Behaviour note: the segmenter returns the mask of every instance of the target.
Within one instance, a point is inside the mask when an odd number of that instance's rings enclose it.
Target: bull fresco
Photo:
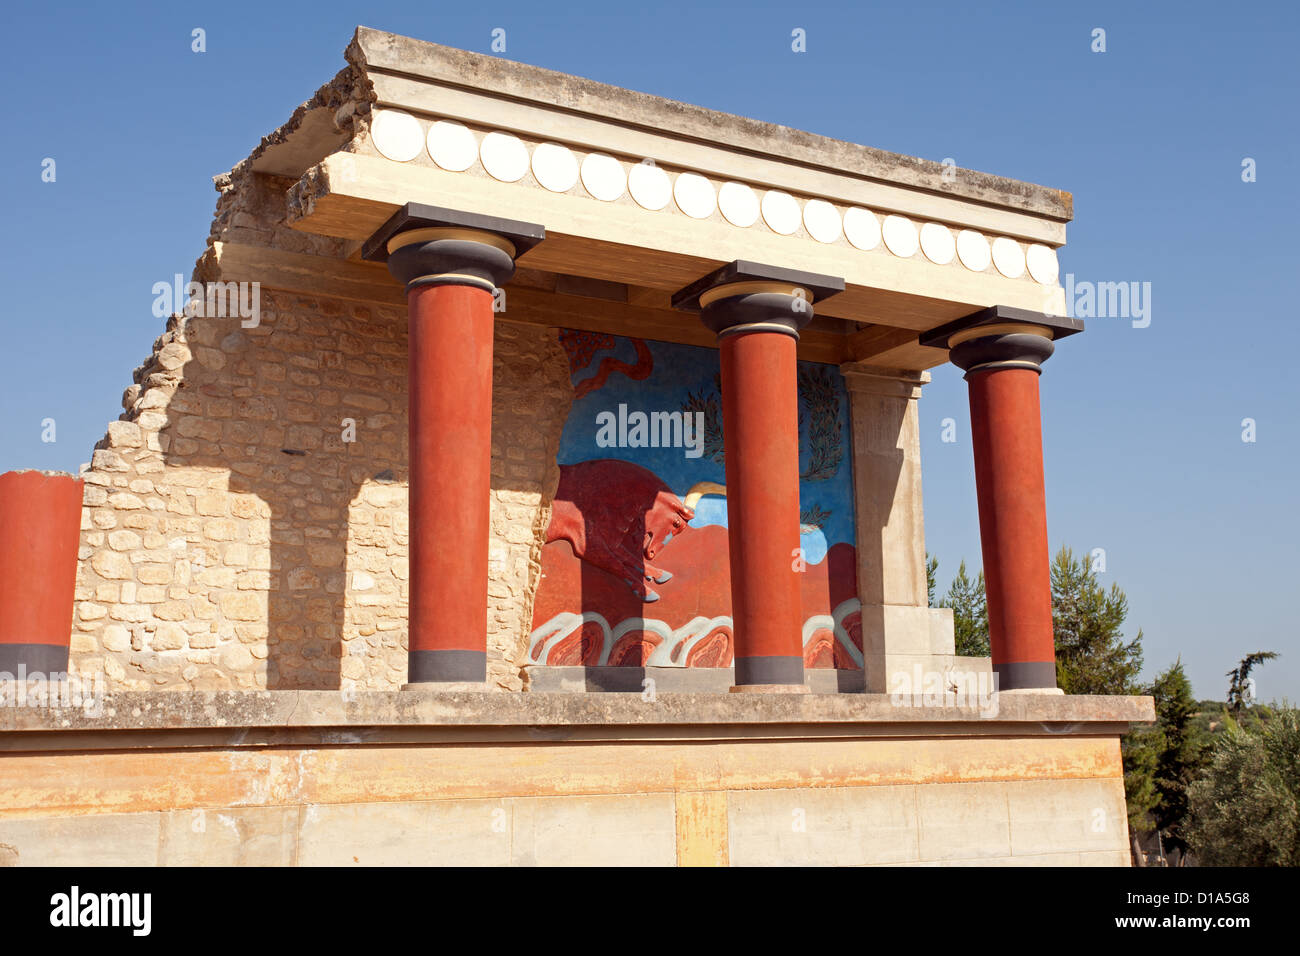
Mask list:
[[[529,663],[555,665],[726,667],[733,660],[723,432],[718,353],[711,349],[563,329],[559,336],[568,354],[574,397],[557,456],[560,477],[545,538],[528,651]],[[799,362],[799,406],[803,637],[806,667],[861,669],[862,663],[860,608],[857,594],[848,402],[842,376],[834,366]]]

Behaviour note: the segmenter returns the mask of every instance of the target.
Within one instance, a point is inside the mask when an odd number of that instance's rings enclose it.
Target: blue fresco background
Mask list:
[[[651,470],[683,499],[691,486],[700,481],[725,482],[725,468],[706,453],[700,458],[686,458],[686,448],[653,448],[601,447],[597,445],[597,416],[604,411],[618,415],[618,405],[627,404],[627,412],[682,411],[690,394],[717,396],[716,378],[719,373],[719,353],[713,349],[669,343],[646,342],[653,359],[653,370],[648,378],[637,382],[619,371],[610,375],[605,385],[574,401],[564,428],[556,461],[561,466],[604,457],[627,461]],[[834,366],[800,362],[799,369],[829,374],[838,406],[837,422],[842,453],[838,466],[827,480],[800,480],[800,505],[805,514],[815,508],[829,515],[817,530],[805,529],[800,540],[809,564],[821,563],[830,547],[839,542],[855,545],[850,439],[847,392],[840,371]],[[633,339],[615,336],[613,348],[596,351],[588,365],[570,375],[574,386],[596,374],[601,362],[609,356],[633,366],[637,360]],[[691,527],[727,526],[726,500],[718,496],[705,496],[699,503]],[[805,475],[810,461],[811,412],[801,394],[800,473]]]

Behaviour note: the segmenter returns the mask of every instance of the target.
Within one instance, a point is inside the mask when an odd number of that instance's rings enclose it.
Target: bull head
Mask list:
[[[675,535],[680,533],[695,516],[694,506],[704,494],[725,494],[724,486],[711,482],[702,482],[692,486],[683,502],[667,491],[660,492],[654,506],[646,519],[646,529],[642,546],[642,552],[646,560],[652,560],[670,541]]]
[[[685,507],[692,511],[692,517],[695,508],[701,498],[707,494],[726,495],[726,489],[724,485],[708,481],[703,481],[697,483],[690,488],[684,500]]]

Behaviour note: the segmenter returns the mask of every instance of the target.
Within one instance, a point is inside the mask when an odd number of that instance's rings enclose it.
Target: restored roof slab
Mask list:
[[[1069,193],[844,142],[509,61],[359,27],[347,52],[348,66],[224,180],[251,174],[286,185],[284,223],[324,253],[288,261],[303,250],[291,241],[269,243],[289,289],[378,293],[380,274],[329,276],[334,248],[357,261],[362,243],[409,202],[544,225],[548,238],[519,257],[509,320],[545,322],[579,302],[600,302],[601,316],[591,321],[603,331],[681,342],[695,341],[668,307],[668,296],[733,260],[765,261],[793,270],[844,277],[845,290],[823,304],[801,343],[801,356],[823,361],[864,361],[920,370],[945,362],[948,351],[917,340],[921,334],[990,307],[1003,306],[1054,315],[1066,311],[1057,258],[1073,208]],[[216,229],[206,258],[227,278],[263,278],[252,274],[228,275],[226,270],[258,261],[252,251],[233,248],[245,238]],[[626,288],[626,303],[562,294],[586,287]],[[551,287],[529,286],[528,276],[551,276]]]

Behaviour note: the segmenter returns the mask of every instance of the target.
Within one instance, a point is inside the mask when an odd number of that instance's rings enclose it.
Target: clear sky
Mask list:
[[[1300,699],[1300,649],[1296,625],[1300,384],[1296,298],[1300,12],[1291,0],[1244,3],[739,3],[391,2],[79,4],[5,4],[1,17],[11,80],[0,172],[0,260],[5,290],[0,468],[77,468],[120,411],[119,396],[163,326],[152,314],[152,284],[189,272],[203,247],[216,197],[209,178],[235,164],[344,64],[342,53],[357,23],[486,53],[495,28],[506,30],[505,57],[833,137],[1069,190],[1076,209],[1060,264],[1079,281],[1151,283],[1150,324],[1136,329],[1128,319],[1091,319],[1087,333],[1061,342],[1042,377],[1050,546],[1105,550],[1105,582],[1118,581],[1130,598],[1130,631],[1143,628],[1148,677],[1181,655],[1200,697],[1223,697],[1227,670],[1247,652],[1272,649],[1284,655],[1257,672],[1260,697]],[[961,558],[980,563],[965,384],[957,369],[938,367],[921,403],[927,544],[940,561],[941,591]],[[191,30],[206,30],[206,53],[191,52]],[[940,441],[944,418],[957,422],[957,442]],[[806,53],[790,49],[795,28],[806,30]],[[56,182],[41,181],[45,158],[56,160]],[[54,419],[56,442],[42,442],[43,420]],[[1242,182],[1244,159],[1254,159],[1256,182]],[[1096,28],[1105,29],[1106,52],[1092,52]],[[1241,440],[1246,418],[1255,420],[1255,442]]]

